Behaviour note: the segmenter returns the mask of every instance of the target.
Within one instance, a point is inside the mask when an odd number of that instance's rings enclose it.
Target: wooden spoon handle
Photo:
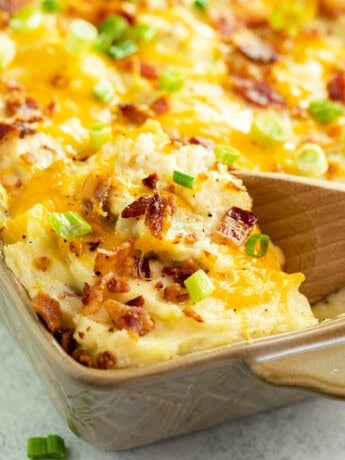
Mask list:
[[[286,258],[285,269],[288,273],[295,272],[301,272],[305,274],[306,280],[301,289],[311,303],[322,298],[331,292],[345,285],[345,186],[341,184],[334,184],[321,181],[309,180],[280,174],[236,172],[235,174],[242,179],[253,199],[253,210],[258,217],[261,230],[270,235],[275,244],[283,250]]]

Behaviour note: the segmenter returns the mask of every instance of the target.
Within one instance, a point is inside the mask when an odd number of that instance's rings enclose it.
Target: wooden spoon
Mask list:
[[[300,289],[312,303],[324,297],[328,294],[345,285],[345,184],[309,179],[277,173],[256,173],[244,171],[233,171],[234,175],[242,179],[249,193],[253,199],[253,211],[259,219],[259,225],[262,231],[270,236],[273,242],[283,250],[286,258],[284,269],[287,273],[296,272],[302,272],[306,276],[306,280]]]

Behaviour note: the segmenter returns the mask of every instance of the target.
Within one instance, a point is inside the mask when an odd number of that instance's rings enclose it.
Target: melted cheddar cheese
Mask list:
[[[314,143],[322,148],[328,165],[319,178],[338,180],[345,179],[344,145],[345,57],[342,4],[328,0],[301,2],[293,24],[277,27],[273,20],[280,11],[282,2],[260,0],[253,2],[210,0],[204,9],[192,1],[85,2],[65,0],[57,12],[45,12],[37,2],[23,2],[40,11],[41,21],[30,30],[21,30],[12,23],[20,12],[2,12],[0,38],[0,219],[5,261],[33,300],[33,307],[64,347],[82,364],[102,368],[117,368],[146,365],[201,350],[311,326],[317,322],[305,297],[298,290],[304,275],[282,272],[283,256],[271,242],[263,257],[252,257],[246,249],[246,240],[260,232],[258,225],[243,222],[251,218],[251,199],[240,181],[230,174],[233,167],[299,174],[295,153],[306,144]],[[111,41],[114,48],[129,42],[134,48],[126,57],[116,58],[99,46],[106,17],[121,17],[127,28],[122,38]],[[98,39],[82,53],[72,53],[65,44],[74,21],[81,18],[98,28]],[[286,138],[271,145],[260,142],[253,133],[253,121],[262,114],[278,118],[286,127]],[[63,238],[51,225],[51,215],[72,211],[89,223],[91,230],[77,237]],[[184,281],[201,269],[212,283],[212,293],[194,303]],[[340,114],[325,124],[311,114],[310,104],[318,100],[334,101]],[[89,132],[100,122],[111,128],[110,135],[98,149],[93,146]],[[215,153],[218,145],[234,148],[239,154],[231,165],[221,164]],[[184,78],[180,86],[172,90],[163,83],[162,76],[172,69]],[[193,176],[194,186],[190,188],[173,181],[174,170]],[[111,98],[103,101],[94,91],[99,83],[111,88]],[[7,40],[6,60],[1,58],[1,40]],[[246,233],[243,237],[231,237],[237,225]],[[148,36],[139,35],[139,30],[149,30]]]

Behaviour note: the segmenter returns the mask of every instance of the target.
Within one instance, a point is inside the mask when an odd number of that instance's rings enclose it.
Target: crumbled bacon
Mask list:
[[[153,329],[154,323],[146,309],[142,307],[133,306],[129,306],[117,301],[113,299],[109,299],[104,302],[104,305],[108,312],[115,326],[119,329],[126,329],[139,335],[140,336],[146,335],[148,333]]]
[[[230,242],[238,246],[243,243],[248,236],[257,221],[256,216],[252,212],[233,206],[227,211],[222,220],[217,230],[217,234],[222,240],[226,242]]]
[[[116,357],[109,351],[102,351],[104,352],[99,352],[96,356],[96,364],[99,369],[111,369],[115,367],[116,363]]]
[[[128,283],[125,279],[113,276],[107,283],[106,286],[108,291],[112,293],[123,293],[128,292],[130,291],[130,287]]]
[[[6,108],[10,116],[14,116],[16,121],[26,123],[33,123],[38,122],[43,120],[42,112],[38,105],[34,99],[30,97],[25,97],[22,92],[18,92],[6,98]]]
[[[211,22],[214,28],[220,33],[221,37],[224,42],[229,42],[233,34],[239,30],[244,26],[243,22],[237,18],[231,13],[228,11],[222,11],[221,13],[211,14]]]
[[[203,323],[204,321],[204,320],[192,307],[188,306],[183,309],[183,313],[188,317],[193,319],[198,322]]]
[[[13,123],[0,122],[0,142],[2,141],[6,141],[11,138],[18,137],[19,137],[20,133],[17,126]]]
[[[46,272],[50,263],[50,259],[49,258],[45,256],[40,256],[42,257],[38,257],[33,260],[34,266],[39,270],[43,272]]]
[[[345,5],[343,0],[319,0],[319,8],[321,13],[332,18],[334,18],[345,12]]]
[[[118,274],[122,273],[125,262],[133,253],[134,247],[134,242],[131,240],[127,240],[122,244],[114,249],[110,250],[98,249],[96,254],[94,266],[94,272],[100,275],[104,275],[110,272]]]
[[[69,328],[65,329],[61,329],[57,330],[54,334],[54,336],[59,343],[63,349],[65,351],[69,354],[72,354],[76,347],[76,342],[73,336],[74,332],[74,330]]]
[[[214,145],[213,141],[210,139],[205,138],[198,136],[192,136],[194,137],[190,137],[188,140],[189,143],[195,145],[201,145],[207,149],[212,149]]]
[[[151,103],[150,107],[156,115],[162,115],[169,111],[169,104],[168,99],[164,96],[162,96],[158,98]]]
[[[77,349],[72,353],[72,357],[79,363],[87,367],[92,367],[93,365],[93,361],[90,352],[84,349]]]
[[[126,305],[130,306],[143,307],[145,303],[144,297],[141,295],[138,296],[126,302]]]
[[[139,67],[140,71],[140,75],[144,78],[151,80],[156,80],[159,76],[158,68],[150,64],[142,62],[140,62]]]
[[[142,182],[145,186],[149,188],[154,190],[157,188],[157,184],[159,179],[159,177],[157,173],[153,173],[143,179]]]
[[[189,299],[189,295],[186,291],[181,285],[177,283],[172,284],[165,287],[163,293],[163,297],[167,302],[180,303],[187,301]]]
[[[234,79],[233,86],[236,93],[236,91],[249,102],[261,107],[267,107],[273,105],[284,105],[285,101],[284,97],[277,92],[270,84],[265,81],[260,81],[252,79],[246,79],[239,78]]]
[[[334,101],[345,102],[345,74],[344,72],[340,72],[333,76],[327,85],[328,94],[330,99]]]
[[[242,29],[232,35],[232,42],[243,55],[250,60],[257,63],[262,64],[268,64],[276,62],[278,59],[278,55],[274,48],[269,42],[265,41],[252,32],[247,29]]]
[[[123,210],[121,214],[121,217],[126,218],[138,217],[145,214],[150,203],[153,197],[149,195],[145,195],[143,196],[126,206]]]
[[[184,280],[187,278],[200,268],[200,264],[196,261],[192,259],[189,259],[184,262],[173,266],[166,266],[161,269],[163,274],[171,276],[174,282],[180,284],[178,285],[184,286]]]
[[[84,216],[89,220],[94,220],[100,216],[105,216],[109,211],[110,206],[109,202],[112,189],[112,178],[107,175],[92,174],[87,177],[84,183],[82,191],[82,211]]]
[[[150,113],[148,111],[146,106],[139,106],[138,104],[132,103],[126,103],[122,104],[119,104],[119,108],[122,115],[125,118],[129,121],[133,123],[138,125],[142,124],[150,117]]]
[[[62,327],[62,315],[59,302],[57,300],[42,292],[39,292],[32,300],[32,306],[34,310],[44,321],[50,331],[54,333]]]

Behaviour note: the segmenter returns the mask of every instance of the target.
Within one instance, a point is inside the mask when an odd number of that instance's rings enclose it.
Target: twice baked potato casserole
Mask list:
[[[27,291],[33,308],[66,351],[82,364],[103,369],[141,366],[232,343],[307,327],[318,323],[307,300],[298,290],[305,276],[282,272],[283,255],[260,230],[259,222],[251,210],[251,199],[241,181],[231,174],[234,169],[276,171],[334,180],[344,180],[345,45],[341,35],[343,3],[330,0],[287,2],[257,0],[252,2],[199,0],[191,1],[68,1],[46,0],[42,2],[1,2],[0,57],[0,211],[4,261]]]

